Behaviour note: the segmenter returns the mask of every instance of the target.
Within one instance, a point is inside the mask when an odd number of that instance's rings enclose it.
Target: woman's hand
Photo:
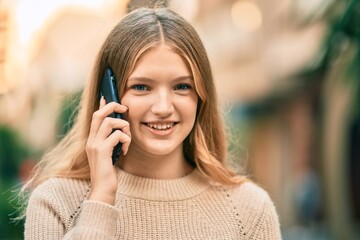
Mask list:
[[[123,113],[127,111],[127,107],[114,102],[107,104],[103,98],[101,98],[99,111],[94,112],[92,119],[89,136],[87,141],[86,150],[90,168],[91,186],[90,200],[95,200],[104,202],[113,205],[115,201],[115,195],[117,188],[117,178],[116,171],[112,163],[112,155],[113,149],[120,141],[122,144],[122,151],[124,155],[127,153],[131,140],[131,136],[128,122],[122,119],[119,119],[108,117],[112,112]],[[115,130],[113,133],[113,129],[122,129],[121,130]]]

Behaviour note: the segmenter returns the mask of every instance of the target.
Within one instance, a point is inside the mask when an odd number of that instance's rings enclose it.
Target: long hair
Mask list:
[[[225,134],[218,109],[217,100],[210,64],[204,47],[194,28],[184,19],[174,12],[166,8],[154,9],[141,8],[126,15],[113,29],[103,44],[97,56],[93,70],[85,87],[80,104],[78,116],[71,130],[54,149],[47,153],[37,165],[31,178],[25,186],[31,189],[50,177],[66,177],[80,179],[90,179],[90,172],[85,147],[89,133],[92,115],[99,107],[99,85],[106,68],[110,65],[117,79],[117,87],[120,94],[124,93],[126,82],[140,56],[146,51],[160,44],[166,44],[184,58],[190,67],[194,78],[195,86],[199,99],[195,124],[192,130],[185,140],[183,146],[185,158],[211,180],[226,185],[239,183],[243,181],[244,177],[237,176],[224,165],[227,155],[227,147]]]

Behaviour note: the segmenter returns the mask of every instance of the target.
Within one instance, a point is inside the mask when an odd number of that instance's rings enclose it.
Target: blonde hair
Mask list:
[[[90,128],[92,115],[99,107],[99,85],[106,68],[110,66],[115,74],[120,95],[124,92],[126,81],[140,55],[149,49],[163,43],[167,44],[186,60],[192,71],[195,83],[195,87],[199,97],[196,122],[191,132],[184,142],[184,154],[187,160],[212,181],[228,185],[243,182],[245,177],[237,176],[224,165],[227,155],[227,147],[225,134],[218,109],[214,83],[209,61],[203,45],[194,28],[184,19],[174,12],[166,8],[154,9],[141,8],[126,15],[110,33],[99,52],[91,75],[85,87],[80,104],[78,116],[71,130],[53,150],[46,154],[36,167],[33,176],[24,187],[31,189],[50,177],[66,177],[80,179],[90,179],[90,174],[85,147]]]

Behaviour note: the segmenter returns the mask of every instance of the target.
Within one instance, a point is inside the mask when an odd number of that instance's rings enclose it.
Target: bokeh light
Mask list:
[[[253,32],[257,30],[261,27],[262,23],[262,16],[261,12],[259,8],[254,2],[246,0],[241,0],[234,2],[231,8],[231,15],[234,25],[238,28],[246,32]]]
[[[41,26],[46,20],[50,16],[56,11],[60,9],[60,7],[68,5],[77,5],[97,8],[103,4],[104,0],[53,0],[49,1],[45,0],[21,0],[18,5],[18,9],[16,15],[16,19],[18,26],[19,37],[19,41],[22,45],[28,43],[32,36]]]

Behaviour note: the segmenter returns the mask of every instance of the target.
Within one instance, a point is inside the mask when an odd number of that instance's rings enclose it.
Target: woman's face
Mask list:
[[[134,150],[141,153],[156,155],[166,155],[174,153],[182,153],[183,142],[193,128],[196,116],[198,97],[195,88],[193,77],[191,71],[188,67],[183,58],[172,50],[166,45],[161,45],[145,52],[138,60],[133,71],[130,75],[127,81],[125,92],[121,100],[121,104],[128,107],[128,113],[123,116],[130,123],[131,134],[132,140],[129,151]]]

